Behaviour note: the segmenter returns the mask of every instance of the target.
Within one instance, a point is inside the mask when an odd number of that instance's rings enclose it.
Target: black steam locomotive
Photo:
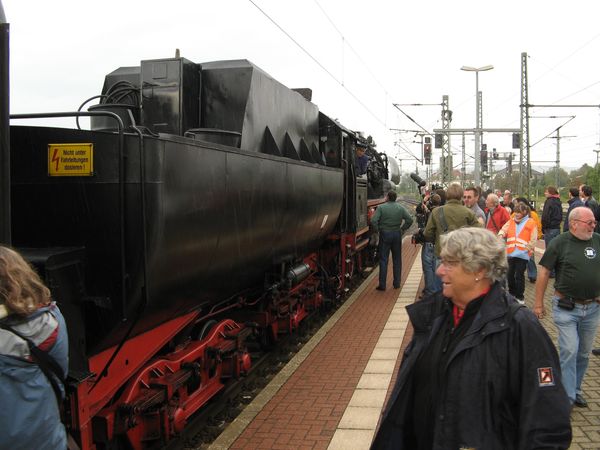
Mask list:
[[[99,102],[83,112],[21,115],[13,117],[90,116],[90,130],[26,126],[10,127],[10,182],[3,185],[3,195],[10,191],[10,214],[3,214],[2,236],[39,268],[66,318],[70,337],[70,367],[66,416],[68,430],[82,449],[113,448],[116,444],[138,449],[163,444],[182,430],[188,418],[224,387],[227,379],[242,376],[252,365],[244,342],[251,337],[269,345],[281,334],[291,333],[310,312],[319,308],[325,300],[343,296],[352,277],[370,263],[374,250],[369,245],[369,217],[398,175],[396,167],[368,140],[320,112],[306,89],[292,91],[246,60],[197,63],[179,57],[144,61],[137,67],[122,67],[107,75]],[[355,145],[365,145],[370,159],[367,177],[356,177]]]

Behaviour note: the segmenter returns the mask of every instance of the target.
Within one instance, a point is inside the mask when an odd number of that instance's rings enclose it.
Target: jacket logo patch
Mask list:
[[[552,367],[542,367],[544,368],[537,368],[538,374],[539,387],[549,386],[553,386],[555,385]]]
[[[585,257],[589,259],[594,259],[596,256],[596,252],[594,248],[590,247],[586,247],[584,251]]]

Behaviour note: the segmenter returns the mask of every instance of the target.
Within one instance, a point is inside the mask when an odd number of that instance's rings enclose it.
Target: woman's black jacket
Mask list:
[[[536,317],[525,307],[518,307],[513,297],[504,292],[499,283],[495,283],[485,298],[471,326],[448,359],[440,399],[435,412],[433,449],[457,450],[463,448],[483,450],[531,449],[567,449],[571,443],[570,403],[562,386],[558,356],[554,345]],[[413,431],[404,428],[411,413],[411,378],[416,360],[451,312],[451,302],[440,293],[409,306],[407,310],[414,329],[414,337],[405,352],[397,381],[386,408],[371,449],[399,449],[414,450],[407,443],[407,436]]]

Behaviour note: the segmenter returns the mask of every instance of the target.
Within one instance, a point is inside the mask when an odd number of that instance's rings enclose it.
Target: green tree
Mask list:
[[[589,170],[593,170],[588,164],[584,164],[578,169],[573,170],[569,174],[569,187],[574,186],[578,186],[586,183],[587,175]]]
[[[509,190],[514,193],[517,193],[518,188],[519,184],[519,173],[515,171],[511,173],[504,172],[497,175],[494,179],[494,189],[498,189],[502,191]]]
[[[598,164],[593,168],[589,168],[586,174],[585,180],[585,184],[591,186],[596,198],[600,197],[600,164]]]
[[[556,168],[553,167],[544,173],[543,180],[545,186],[551,185],[560,188],[570,187],[570,182],[569,175],[563,168],[559,168],[558,172],[559,180],[559,186],[556,186]]]

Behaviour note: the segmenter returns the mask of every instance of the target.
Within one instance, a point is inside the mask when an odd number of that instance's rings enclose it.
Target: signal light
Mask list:
[[[426,142],[423,147],[423,151],[425,164],[431,164],[431,160],[432,152],[431,143],[428,143]]]
[[[517,149],[520,148],[521,144],[521,133],[513,133],[512,136],[512,147],[513,149]]]
[[[480,155],[481,166],[483,169],[487,169],[488,163],[488,154],[487,150],[481,150]]]

